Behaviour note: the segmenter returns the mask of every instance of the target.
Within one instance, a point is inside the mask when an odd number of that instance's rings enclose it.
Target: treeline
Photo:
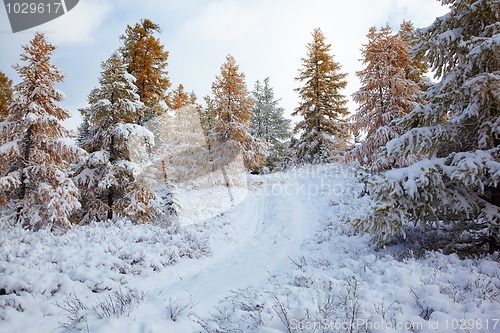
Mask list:
[[[158,197],[149,178],[137,170],[145,168],[131,157],[130,141],[146,155],[151,155],[154,136],[146,125],[166,115],[183,113],[189,105],[194,109],[209,151],[240,152],[246,169],[253,172],[279,171],[298,164],[341,162],[356,164],[370,174],[367,190],[373,197],[372,215],[349,218],[358,230],[371,232],[379,245],[398,237],[413,225],[424,230],[446,230],[454,246],[464,244],[493,252],[499,248],[500,165],[499,161],[500,49],[499,3],[492,0],[450,0],[450,14],[437,19],[428,29],[415,29],[410,22],[403,22],[396,33],[388,26],[369,29],[366,43],[361,47],[363,68],[356,73],[362,84],[352,97],[359,107],[351,114],[347,108],[347,98],[342,92],[347,85],[346,76],[320,29],[314,31],[297,77],[300,102],[292,114],[301,118],[292,131],[290,120],[285,118],[268,77],[255,83],[253,91],[248,90],[243,73],[232,56],[228,55],[212,85],[212,95],[204,98],[204,105],[198,104],[195,93],[187,93],[182,84],[172,90],[167,70],[168,53],[155,35],[161,31],[159,25],[147,19],[128,27],[121,37],[122,45],[103,63],[99,86],[88,95],[89,106],[81,110],[83,120],[75,147],[66,139],[70,135],[60,124],[70,115],[56,104],[63,98],[53,85],[63,79],[61,72],[49,61],[55,48],[41,33],[35,36],[21,57],[26,64],[14,66],[23,81],[14,87],[9,79],[1,74],[0,127],[0,201],[10,219],[33,226],[48,224],[59,226],[123,217],[139,222],[157,220],[173,214],[171,196]],[[426,76],[430,68],[439,82],[433,83]]]

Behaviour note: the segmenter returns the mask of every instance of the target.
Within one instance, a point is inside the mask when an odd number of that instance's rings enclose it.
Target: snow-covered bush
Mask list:
[[[56,235],[47,230],[41,230],[37,232],[29,232],[18,226],[0,229],[0,238],[3,242],[0,246],[0,287],[5,293],[18,295],[26,293],[50,295],[68,287],[74,282],[78,282],[95,292],[101,292],[107,290],[117,290],[126,275],[135,275],[148,276],[178,262],[182,258],[198,258],[211,255],[211,250],[207,239],[198,235],[191,230],[181,228],[174,233],[169,233],[163,226],[149,225],[136,225],[126,221],[118,221],[114,223],[96,223],[71,229],[61,235]],[[35,268],[38,274],[31,274]]]

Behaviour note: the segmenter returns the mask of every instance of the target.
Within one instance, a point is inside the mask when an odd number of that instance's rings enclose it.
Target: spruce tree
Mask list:
[[[367,67],[356,73],[361,82],[361,87],[353,96],[354,101],[360,105],[352,119],[353,121],[351,130],[355,133],[366,132],[365,140],[346,155],[348,161],[355,160],[373,170],[388,169],[392,163],[381,154],[380,148],[392,139],[402,134],[402,129],[393,121],[402,117],[416,107],[420,91],[419,86],[416,80],[421,80],[422,71],[414,70],[414,63],[409,52],[410,45],[401,34],[394,34],[390,26],[386,26],[377,31],[375,27],[370,28],[368,35],[368,43],[362,47],[363,64]]]
[[[21,83],[15,86],[15,97],[8,110],[8,116],[0,125],[0,160],[2,167],[0,178],[0,204],[12,212],[12,219],[26,226],[37,229],[44,226],[67,227],[71,224],[70,217],[80,206],[78,199],[78,190],[70,177],[71,164],[78,160],[79,150],[66,139],[71,135],[63,126],[61,122],[69,118],[69,112],[57,105],[64,97],[53,85],[64,80],[63,73],[50,61],[56,46],[48,42],[43,34],[37,33],[24,50],[21,59],[25,64],[14,67],[22,79]]]
[[[389,142],[386,146],[387,153],[404,159],[411,155],[421,156],[420,160],[407,167],[391,170],[372,180],[371,190],[374,196],[373,212],[368,216],[353,220],[359,229],[373,233],[380,243],[403,231],[412,222],[425,230],[434,229],[446,230],[449,236],[446,246],[452,251],[463,248],[493,252],[499,250],[500,196],[500,103],[500,48],[498,43],[500,3],[493,0],[485,0],[472,4],[467,0],[443,0],[443,4],[452,6],[450,13],[438,19],[429,27],[421,31],[420,41],[416,44],[416,52],[424,55],[440,81],[426,92],[428,103],[416,108],[399,122],[406,130],[402,136]]]
[[[307,56],[302,59],[302,67],[296,80],[305,85],[295,90],[299,93],[301,103],[291,115],[295,116],[300,115],[303,119],[295,126],[295,132],[301,134],[297,149],[298,162],[311,163],[317,163],[330,162],[336,159],[346,150],[348,138],[347,122],[346,118],[348,111],[346,106],[347,102],[345,96],[341,94],[341,90],[345,88],[347,84],[346,78],[347,74],[340,72],[341,68],[340,64],[334,61],[334,57],[330,54],[331,44],[326,44],[326,38],[319,27],[312,32],[313,41],[307,45]]]
[[[221,67],[221,72],[212,85],[213,98],[211,108],[212,115],[215,120],[215,126],[214,131],[219,144],[226,148],[231,147],[239,150],[243,153],[243,157],[246,167],[250,169],[261,166],[265,162],[266,150],[267,146],[260,140],[256,139],[249,134],[250,119],[254,105],[254,101],[247,90],[246,86],[244,73],[239,72],[239,68],[236,64],[234,57],[228,55],[225,62]]]
[[[147,156],[146,145],[154,142],[153,134],[140,125],[137,125],[138,119],[142,114],[141,110],[144,106],[136,92],[137,89],[134,84],[135,78],[126,72],[126,66],[120,54],[114,53],[109,59],[102,64],[103,71],[99,80],[100,86],[96,88],[89,94],[88,99],[90,106],[82,110],[86,125],[87,135],[81,135],[81,146],[89,153],[87,158],[76,166],[76,180],[81,190],[83,209],[81,216],[82,223],[122,217],[129,218],[137,222],[148,222],[161,215],[160,200],[152,190],[151,176],[144,172],[144,167],[140,162],[142,157]]]
[[[269,78],[265,78],[263,84],[259,81],[256,82],[252,93],[255,100],[255,107],[252,112],[250,134],[255,137],[268,143],[269,147],[268,155],[266,161],[266,166],[272,169],[278,168],[283,161],[286,154],[287,142],[291,137],[291,120],[284,118],[284,109],[279,106],[279,101],[274,98],[274,90],[269,83]]]
[[[0,122],[4,120],[7,117],[8,113],[8,108],[10,104],[12,101],[13,85],[12,80],[11,80],[2,72],[0,72]]]
[[[206,107],[202,108],[198,108],[198,110],[201,126],[205,135],[206,140],[208,147],[209,152],[217,140],[216,129],[215,131],[217,122],[216,113],[214,107],[214,103],[213,99],[209,96],[205,96],[204,99]]]
[[[128,25],[124,35],[120,36],[124,44],[120,49],[124,60],[127,65],[127,71],[136,78],[135,85],[137,88],[137,93],[145,106],[142,111],[144,113],[138,117],[141,124],[164,112],[161,102],[167,102],[167,96],[166,92],[171,85],[166,68],[169,54],[164,48],[159,39],[154,36],[155,33],[160,33],[161,29],[159,25],[148,19],[144,19],[133,26]]]

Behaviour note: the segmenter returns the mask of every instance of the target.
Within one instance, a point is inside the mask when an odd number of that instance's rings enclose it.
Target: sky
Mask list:
[[[67,96],[61,105],[72,113],[72,118],[65,122],[68,128],[75,129],[80,121],[77,109],[87,105],[87,94],[97,86],[101,69],[100,65],[120,46],[119,36],[123,34],[127,25],[133,25],[146,17],[161,26],[162,32],[157,35],[169,53],[168,70],[173,89],[181,84],[189,91],[194,91],[201,103],[203,97],[211,94],[211,85],[229,53],[233,55],[241,71],[245,73],[248,90],[252,90],[255,82],[269,77],[277,99],[288,115],[298,106],[299,98],[294,89],[301,85],[295,80],[301,65],[301,60],[306,54],[306,45],[312,40],[311,33],[317,27],[321,28],[328,43],[332,45],[331,52],[347,74],[348,85],[344,92],[349,100],[348,109],[354,113],[357,107],[350,95],[360,88],[355,72],[363,68],[360,49],[366,41],[366,35],[371,26],[381,27],[389,24],[396,31],[403,20],[410,20],[419,28],[428,26],[438,17],[450,11],[437,0],[198,0],[150,0],[146,1],[126,0],[80,0],[77,6],[66,14],[52,21],[32,29],[12,34],[5,8],[0,8],[0,70],[17,83],[21,80],[11,66],[19,63],[23,45],[27,45],[37,31],[45,33],[49,41],[57,46],[52,62],[65,73],[65,81],[56,86]]]

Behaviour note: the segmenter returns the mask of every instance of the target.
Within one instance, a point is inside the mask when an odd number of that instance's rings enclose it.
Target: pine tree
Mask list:
[[[256,82],[252,93],[255,100],[255,107],[252,113],[251,121],[250,134],[254,137],[267,142],[270,147],[265,165],[271,169],[277,168],[283,161],[286,154],[287,142],[291,137],[291,120],[284,118],[284,109],[279,106],[279,101],[274,98],[274,89],[269,84],[269,78],[266,78],[262,85],[260,81]]]
[[[221,67],[221,73],[217,76],[215,81],[212,85],[213,98],[211,108],[212,115],[215,121],[215,126],[214,130],[219,144],[225,144],[226,148],[230,146],[241,151],[247,168],[255,168],[261,166],[265,161],[265,157],[267,153],[265,143],[252,137],[249,133],[250,119],[254,105],[254,102],[246,88],[245,77],[244,73],[240,73],[234,58],[230,55],[228,55],[225,62]]]
[[[24,51],[20,58],[26,65],[18,65],[14,67],[22,79],[21,83],[14,87],[15,97],[8,110],[8,115],[4,122],[0,123],[0,160],[3,166],[0,178],[0,204],[13,212],[12,218],[18,222],[36,229],[44,226],[67,227],[71,224],[70,217],[80,206],[78,199],[78,190],[69,176],[72,163],[76,162],[80,151],[66,140],[71,134],[63,127],[62,122],[69,117],[69,112],[56,105],[63,97],[62,93],[55,88],[54,84],[63,81],[63,73],[50,61],[56,46],[49,43],[43,34],[37,33],[28,45],[23,47]]]
[[[128,25],[124,35],[121,36],[123,43],[121,50],[122,55],[127,66],[127,71],[136,78],[135,84],[137,88],[137,93],[145,106],[143,110],[144,115],[140,115],[139,120],[141,124],[164,112],[160,102],[167,102],[167,96],[166,92],[171,85],[166,68],[169,54],[164,48],[159,39],[153,35],[161,32],[160,26],[148,19],[144,19],[133,26]]]
[[[89,94],[88,99],[90,106],[82,111],[85,122],[87,134],[80,135],[81,145],[89,154],[87,158],[76,166],[76,180],[81,190],[84,207],[81,218],[83,223],[119,217],[126,217],[138,222],[147,222],[161,215],[160,200],[152,190],[152,179],[145,170],[141,162],[147,155],[146,145],[154,142],[153,135],[142,126],[137,125],[143,106],[134,84],[135,78],[127,73],[125,65],[120,54],[114,53],[109,59],[102,64],[103,70],[99,81],[100,85]]]
[[[333,161],[346,150],[348,138],[347,122],[345,118],[348,113],[346,97],[340,92],[348,85],[345,79],[347,74],[340,72],[341,68],[340,64],[334,61],[334,57],[329,54],[332,45],[326,43],[324,35],[318,27],[312,34],[313,41],[307,45],[307,57],[302,59],[302,67],[296,80],[304,83],[303,87],[296,89],[302,102],[292,115],[295,116],[299,115],[304,118],[295,127],[295,133],[301,133],[297,155],[301,162],[310,163],[320,163]]]
[[[8,113],[8,108],[10,104],[12,101],[13,85],[12,80],[11,80],[2,72],[0,72],[0,122],[4,120],[7,117]]]
[[[377,31],[375,27],[370,28],[368,35],[368,43],[362,47],[363,64],[367,67],[356,73],[360,79],[362,86],[352,97],[359,105],[357,112],[352,118],[353,122],[351,130],[355,132],[366,132],[366,138],[361,144],[348,153],[346,160],[350,161],[355,160],[373,170],[387,169],[391,166],[392,162],[384,157],[380,150],[388,141],[402,134],[402,129],[394,121],[402,117],[416,107],[420,91],[419,86],[416,80],[422,80],[420,71],[413,69],[414,63],[409,53],[409,44],[398,34],[394,34],[388,25]]]
[[[192,104],[196,104],[196,96],[193,92],[189,94],[185,92],[184,87],[181,83],[175,90],[168,94],[166,102],[167,106],[172,110],[176,110]]]
[[[376,239],[381,242],[399,233],[412,222],[425,229],[441,228],[450,232],[449,247],[453,250],[468,244],[470,249],[482,249],[491,252],[499,250],[500,196],[500,102],[500,52],[499,41],[500,27],[498,23],[500,8],[498,1],[485,0],[472,3],[468,0],[443,0],[443,4],[452,6],[450,13],[438,19],[428,28],[421,31],[420,41],[416,46],[416,52],[424,54],[432,69],[441,80],[426,92],[427,104],[417,107],[399,122],[407,131],[400,137],[389,142],[386,146],[387,153],[400,158],[417,155],[423,158],[407,167],[391,170],[372,180],[371,190],[374,195],[374,212],[367,217],[353,221],[359,229],[374,233]]]

